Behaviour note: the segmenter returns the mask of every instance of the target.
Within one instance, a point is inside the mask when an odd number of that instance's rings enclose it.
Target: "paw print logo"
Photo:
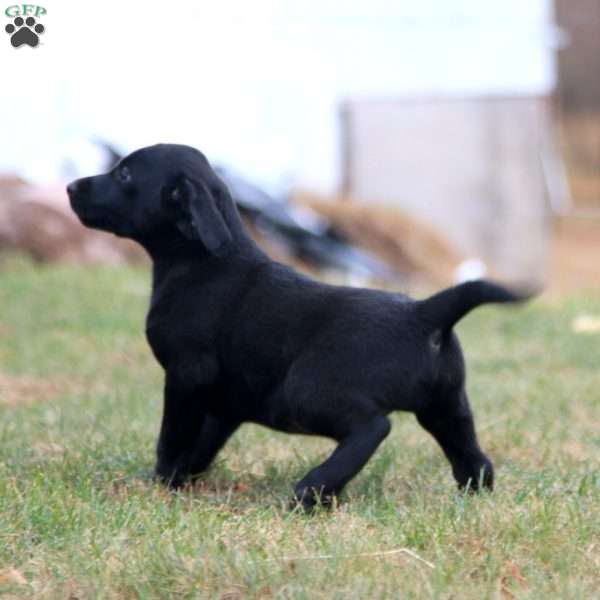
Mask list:
[[[10,24],[6,25],[5,30],[7,34],[11,35],[10,40],[12,45],[16,48],[24,44],[35,47],[39,44],[39,34],[42,34],[46,30],[42,24],[36,24],[36,20],[30,16],[25,20],[21,17],[16,17],[13,22],[15,24]]]

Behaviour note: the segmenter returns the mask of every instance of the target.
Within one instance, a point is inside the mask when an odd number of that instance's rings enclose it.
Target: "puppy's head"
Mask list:
[[[225,186],[215,174],[205,157],[198,151],[186,145],[160,144],[136,151],[124,158],[109,173],[75,180],[67,188],[72,208],[84,225],[134,239],[145,245],[200,242],[210,254],[220,255],[226,252],[233,238],[224,213],[234,210],[232,200]]]

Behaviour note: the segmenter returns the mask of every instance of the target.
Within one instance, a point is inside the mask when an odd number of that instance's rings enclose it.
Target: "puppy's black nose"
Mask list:
[[[77,189],[78,185],[77,181],[72,181],[67,187],[67,192],[69,196],[70,196],[74,195]]]
[[[82,178],[84,179],[79,179],[72,182],[67,186],[67,192],[70,197],[72,197],[79,193],[88,189],[90,183],[88,178]]]

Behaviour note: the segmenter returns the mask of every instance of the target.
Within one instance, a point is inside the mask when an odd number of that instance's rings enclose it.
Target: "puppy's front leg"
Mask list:
[[[300,502],[306,510],[311,510],[318,501],[329,503],[334,495],[338,494],[342,489],[360,470],[364,466],[380,444],[388,436],[391,426],[389,420],[385,415],[376,415],[369,420],[353,427],[326,461],[308,473],[295,487],[295,497],[293,502]]]
[[[190,463],[196,440],[200,433],[206,417],[206,395],[208,390],[176,372],[167,372],[165,383],[163,417],[157,447],[156,477],[171,487],[180,487],[185,481],[190,471]]]
[[[217,454],[240,425],[239,421],[228,420],[224,418],[218,418],[210,415],[206,416],[202,430],[195,444],[192,457],[190,463],[190,475],[197,475],[207,470]]]

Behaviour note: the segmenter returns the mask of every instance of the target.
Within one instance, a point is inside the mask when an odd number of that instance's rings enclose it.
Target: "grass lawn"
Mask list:
[[[0,596],[8,598],[341,598],[430,598],[481,599],[488,598],[600,598],[600,333],[574,333],[572,323],[580,314],[600,315],[600,294],[588,293],[557,300],[539,300],[522,309],[486,307],[465,318],[459,328],[468,366],[468,385],[483,446],[497,466],[497,490],[473,498],[459,494],[440,450],[409,414],[393,416],[393,431],[367,466],[349,486],[338,508],[309,517],[286,510],[293,484],[332,449],[331,441],[286,435],[246,424],[231,440],[208,475],[192,489],[172,494],[151,482],[155,442],[161,414],[161,373],[144,340],[143,325],[150,283],[146,272],[122,268],[38,268],[16,259],[0,270]]]

